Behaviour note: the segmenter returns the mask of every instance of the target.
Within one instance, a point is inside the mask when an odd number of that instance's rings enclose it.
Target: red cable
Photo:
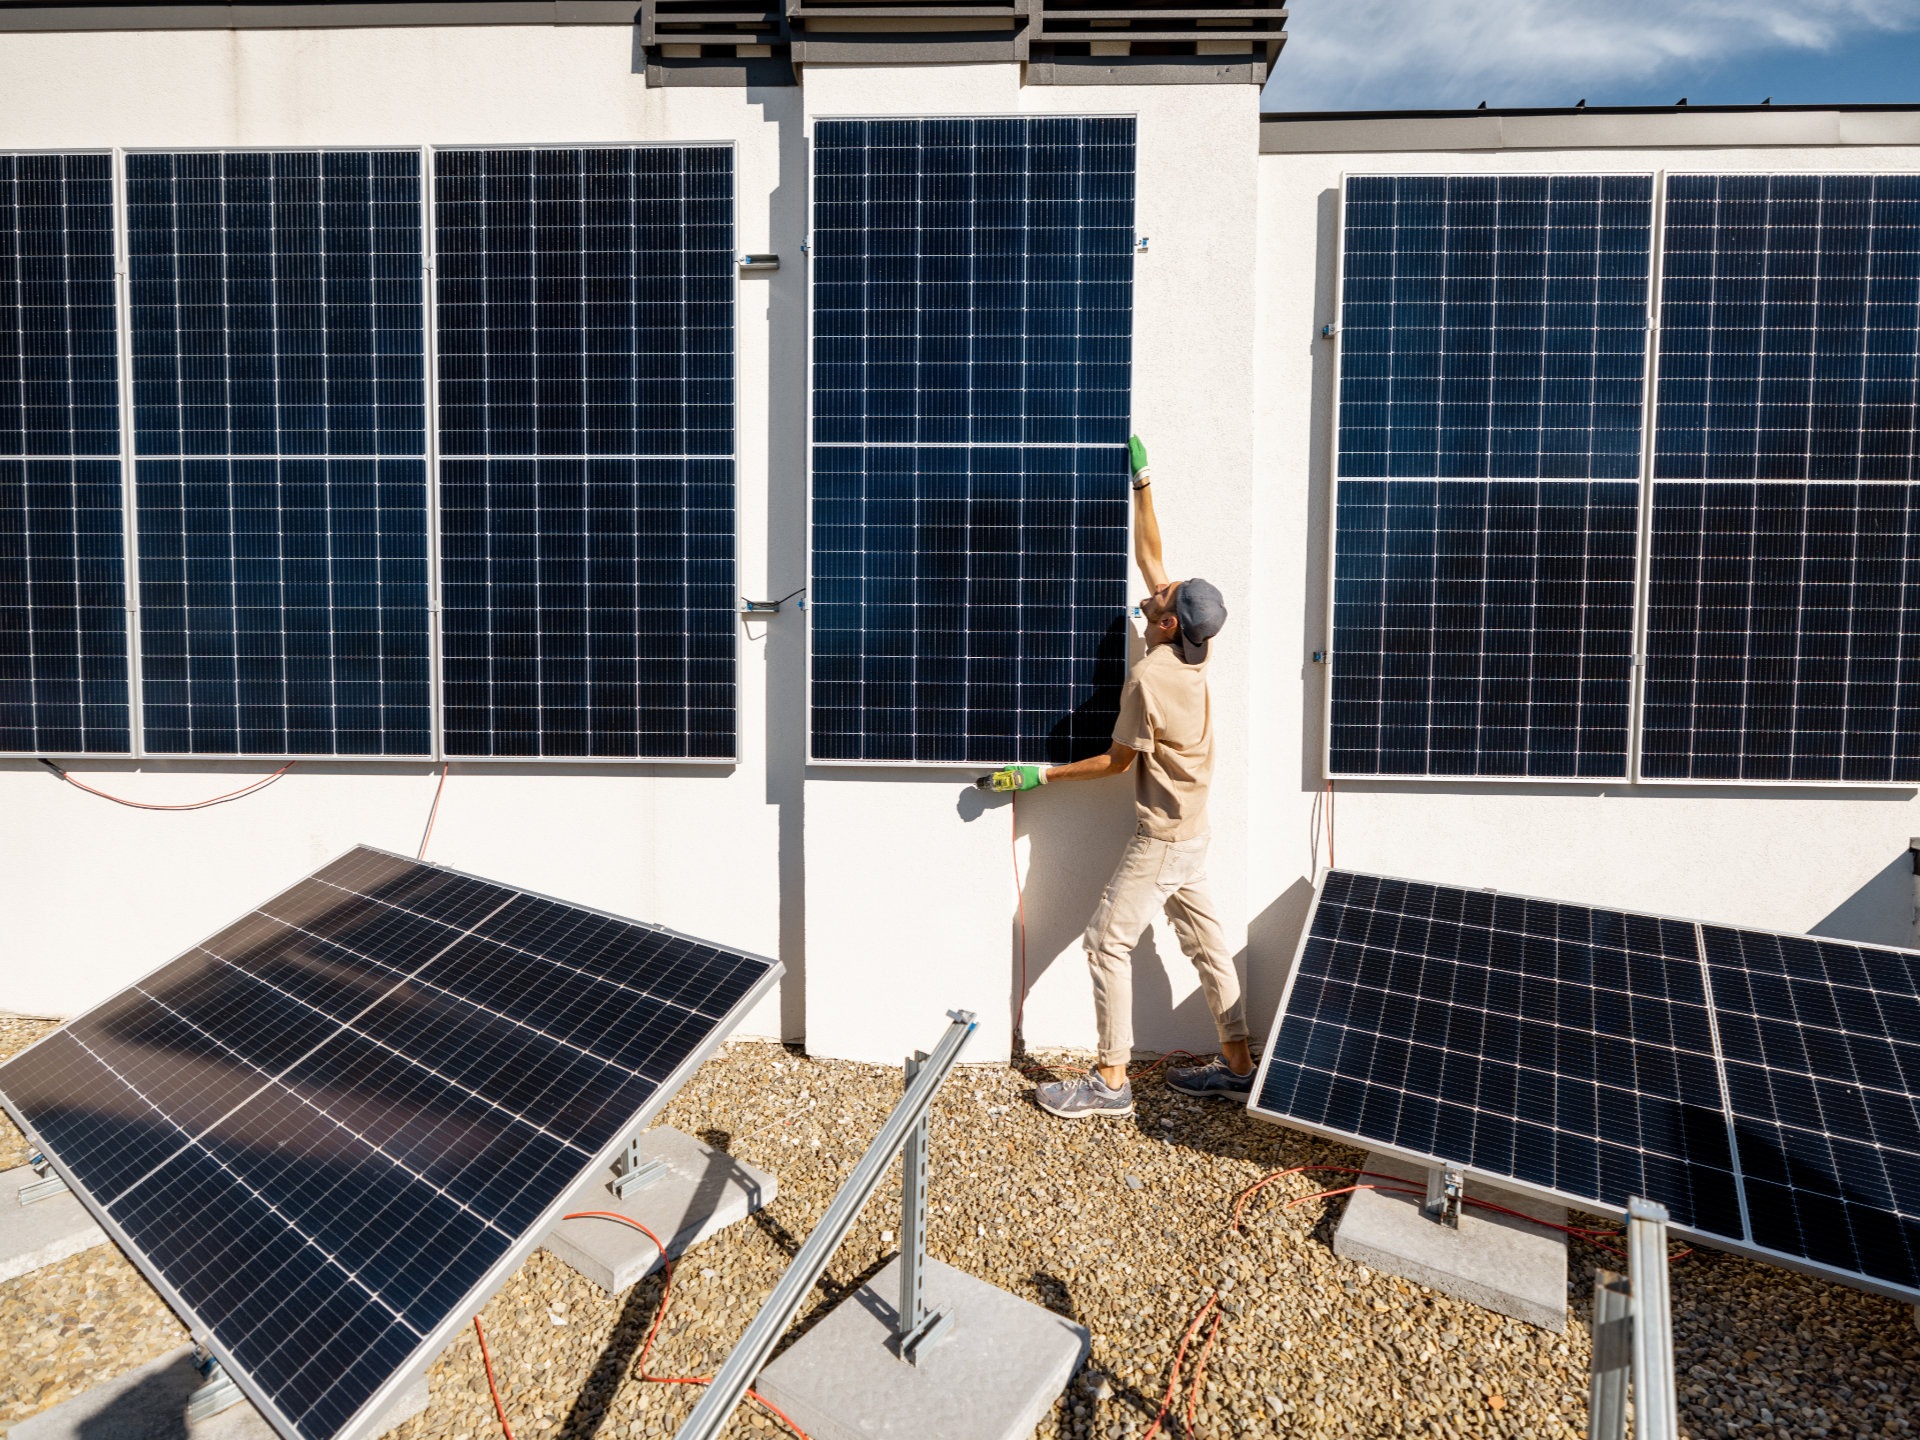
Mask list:
[[[443,765],[442,773],[437,784],[430,812],[416,858],[423,861],[435,821],[450,764],[447,760]]]
[[[1203,1385],[1205,1370],[1210,1353],[1224,1317],[1224,1309],[1216,1312],[1198,1360],[1189,1392],[1185,1413],[1186,1430],[1190,1438],[1194,1433],[1194,1422],[1196,1406]]]
[[[1189,1344],[1204,1319],[1217,1303],[1217,1292],[1210,1292],[1190,1323],[1175,1356],[1167,1390],[1152,1424],[1141,1440],[1153,1440],[1154,1435],[1159,1432],[1163,1420],[1177,1390],[1180,1370]]]
[[[106,793],[80,781],[50,761],[42,760],[43,764],[65,782],[88,793],[127,807],[151,811],[192,811],[242,798],[268,786],[297,765],[298,760],[290,760],[278,770],[232,792],[206,800],[184,804],[158,804],[129,800]]]
[[[660,1239],[644,1224],[617,1212],[594,1210],[568,1213],[562,1219],[598,1218],[622,1223],[643,1233],[659,1250],[663,1269],[663,1294],[634,1365],[637,1378],[647,1383],[704,1385],[711,1383],[713,1376],[657,1376],[646,1373],[646,1364],[668,1308],[672,1285],[673,1263]],[[788,1427],[801,1440],[811,1440],[797,1423],[755,1390],[749,1388],[746,1394]],[[502,1411],[500,1419],[507,1440],[515,1440]],[[487,1363],[490,1387],[492,1383],[491,1366]],[[486,1354],[484,1339],[481,1343],[484,1361]],[[495,1393],[496,1408],[500,1404]]]
[[[480,1318],[476,1315],[473,1323],[479,1343],[488,1384],[497,1416],[506,1440],[515,1440],[498,1390]]]

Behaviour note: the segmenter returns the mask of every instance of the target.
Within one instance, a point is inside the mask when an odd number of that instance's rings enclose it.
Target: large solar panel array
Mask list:
[[[1347,183],[1343,231],[1338,467],[1327,767],[1332,774],[1587,779],[1625,777],[1628,768],[1641,433],[1652,229],[1652,179],[1646,175],[1352,177]]]
[[[1272,1119],[1533,1187],[1586,1207],[1620,1211],[1634,1194],[1667,1204],[1677,1224],[1710,1240],[1912,1298],[1920,1293],[1920,954],[1338,871],[1324,877],[1262,1064],[1250,1108]]]
[[[131,749],[117,366],[118,356],[112,159],[106,154],[0,155],[0,753],[125,753]]]
[[[1125,448],[1130,402],[1135,144],[1133,119],[1062,117],[819,121],[814,130],[813,304],[812,757],[825,761],[955,763],[1064,762],[1108,746],[1126,660],[1128,492]]]
[[[735,755],[733,152],[726,146],[440,151],[435,156],[446,751],[453,756],[727,759]]]
[[[153,753],[413,756],[433,750],[428,591],[421,162],[417,151],[135,153],[126,159],[144,739]]]
[[[405,1374],[418,1372],[541,1238],[574,1189],[644,1124],[780,972],[773,962],[362,847],[336,861],[0,1067],[0,1100],[289,1440],[324,1440],[370,1421]]]
[[[1641,773],[1647,779],[1910,784],[1920,779],[1920,565],[1911,492],[1920,475],[1920,175],[1675,175],[1668,180]]]

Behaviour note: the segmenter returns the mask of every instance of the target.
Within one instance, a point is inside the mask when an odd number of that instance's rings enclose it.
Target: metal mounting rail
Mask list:
[[[676,1435],[676,1440],[711,1440],[718,1435],[837,1250],[893,1160],[921,1124],[977,1023],[972,1012],[952,1011],[950,1028],[918,1067],[901,1098],[858,1163]]]
[[[1626,1440],[1628,1381],[1631,1374],[1634,1433],[1638,1440],[1676,1440],[1678,1430],[1666,1236],[1669,1214],[1662,1205],[1636,1197],[1630,1200],[1627,1211],[1627,1249],[1631,1274],[1625,1278],[1604,1269],[1596,1271],[1592,1372],[1588,1440]]]

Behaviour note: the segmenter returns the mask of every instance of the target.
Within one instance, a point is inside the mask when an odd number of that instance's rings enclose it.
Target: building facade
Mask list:
[[[949,1006],[982,1014],[974,1059],[1008,1052],[1017,1015],[1031,1046],[1092,1044],[1091,996],[1078,938],[1132,824],[1124,781],[987,800],[967,782],[1027,742],[976,734],[992,696],[968,693],[964,762],[934,749],[827,754],[818,736],[834,677],[824,664],[823,451],[885,448],[878,401],[861,440],[826,440],[823,266],[830,152],[847,121],[1032,121],[1131,122],[1131,246],[1103,262],[1131,306],[1129,395],[1119,415],[1076,359],[1066,420],[1135,426],[1151,446],[1170,569],[1218,583],[1233,614],[1210,671],[1220,754],[1212,803],[1212,880],[1262,1028],[1277,1003],[1317,871],[1328,865],[1886,943],[1912,941],[1914,785],[1680,782],[1594,775],[1360,774],[1345,760],[1328,786],[1329,636],[1346,177],[1646,176],[1650,195],[1664,174],[1901,174],[1920,169],[1920,112],[1840,109],[1262,118],[1258,89],[1278,51],[1285,12],[1248,5],[1153,21],[1059,2],[981,7],[962,20],[852,4],[720,7],[495,5],[4,7],[0,19],[0,153],[106,154],[125,188],[145,155],[411,152],[436,185],[471,153],[676,147],[724,149],[731,186],[731,251],[779,260],[727,267],[732,362],[722,379],[732,467],[731,595],[789,602],[777,610],[730,614],[732,744],[707,754],[475,753],[450,741],[450,671],[438,671],[430,749],[393,758],[312,752],[257,796],[189,814],[120,808],[59,783],[26,747],[0,762],[7,952],[0,1006],[55,1015],[75,1012],[190,944],[257,899],[358,842],[413,854],[445,768],[431,859],[781,958],[785,987],[747,1027],[826,1055],[892,1063]],[[42,750],[99,788],[156,806],[196,801],[272,772],[288,755],[187,753],[146,744],[144,755]],[[1157,925],[1136,956],[1140,1044],[1206,1048],[1213,1028],[1170,929]],[[453,447],[447,251],[422,245],[421,284],[439,303],[423,444],[434,537],[447,544]],[[1044,651],[1049,623],[1038,610],[984,613],[929,589],[915,634],[1014,635],[1016,657]],[[1009,450],[1111,446],[1105,429],[1048,440],[1033,428],[993,439]],[[444,646],[458,600],[440,568],[424,633]],[[140,654],[143,728],[157,724],[158,651]],[[137,276],[123,219],[117,261],[123,308]],[[115,450],[134,474],[160,454],[131,436]],[[870,395],[888,388],[877,348],[860,383]],[[855,730],[883,738],[892,713],[876,706]],[[668,607],[636,622],[670,631],[687,623]],[[135,517],[130,564],[157,546]],[[426,237],[456,198],[435,191]],[[928,372],[916,424],[933,424]],[[157,595],[157,565],[129,593]],[[1033,369],[1009,393],[1039,393]]]

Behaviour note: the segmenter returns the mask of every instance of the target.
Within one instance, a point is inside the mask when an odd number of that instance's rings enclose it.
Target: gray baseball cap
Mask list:
[[[1199,664],[1207,660],[1210,640],[1220,631],[1228,616],[1220,591],[1209,581],[1196,577],[1180,583],[1175,595],[1174,612],[1180,628],[1180,641],[1183,657],[1188,663]]]

